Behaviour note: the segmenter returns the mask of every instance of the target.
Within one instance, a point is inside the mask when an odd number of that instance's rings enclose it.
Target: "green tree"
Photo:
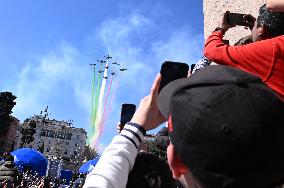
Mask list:
[[[39,146],[38,151],[42,153],[44,152],[44,144],[43,142],[41,146]]]
[[[36,122],[33,120],[32,119],[29,123],[27,128],[22,128],[20,132],[21,132],[22,136],[21,141],[22,141],[21,143],[21,147],[22,147],[27,144],[31,144],[29,143],[33,142],[34,138],[35,137],[33,137],[36,132]]]
[[[94,159],[98,159],[100,156],[96,149],[92,147],[91,147],[88,145],[86,145],[83,152],[82,153],[82,154],[84,158],[84,160],[88,160],[86,161]]]
[[[163,150],[158,147],[154,141],[147,140],[146,142],[145,140],[146,147],[147,145],[148,152],[153,154],[163,159],[165,159],[167,157],[166,153],[167,152]]]

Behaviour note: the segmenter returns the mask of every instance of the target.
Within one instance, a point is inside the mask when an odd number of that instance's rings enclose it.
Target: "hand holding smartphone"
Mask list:
[[[229,12],[227,13],[226,14],[226,20],[228,25],[233,26],[237,25],[242,26],[246,26],[250,28],[251,30],[253,26],[256,19],[251,15],[249,14],[232,13]]]
[[[246,26],[246,23],[244,18],[245,16],[245,14],[236,13],[232,13],[228,12],[226,15],[226,20],[228,24],[228,25],[233,26],[238,25],[242,26]]]
[[[185,63],[169,61],[166,61],[162,64],[160,72],[162,78],[160,83],[159,92],[161,91],[163,87],[172,81],[177,80],[175,79],[185,78],[187,77],[189,69],[189,66]]]
[[[120,118],[120,124],[123,126],[132,119],[133,116],[136,110],[136,105],[132,104],[122,104]]]

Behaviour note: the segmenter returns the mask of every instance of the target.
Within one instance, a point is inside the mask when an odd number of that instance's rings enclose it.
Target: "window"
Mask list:
[[[66,133],[66,139],[71,140],[72,134],[73,133]]]
[[[48,136],[54,138],[55,134],[56,133],[52,130],[51,129],[48,133]]]

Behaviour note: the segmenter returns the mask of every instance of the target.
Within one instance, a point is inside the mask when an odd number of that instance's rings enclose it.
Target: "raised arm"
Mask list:
[[[284,0],[267,0],[267,1],[266,5],[269,10],[276,12],[284,12]]]

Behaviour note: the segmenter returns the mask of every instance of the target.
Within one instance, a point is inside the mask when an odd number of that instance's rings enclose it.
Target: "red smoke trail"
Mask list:
[[[118,78],[117,83],[113,90],[112,91],[111,99],[109,103],[108,109],[109,109],[107,113],[106,111],[106,120],[108,116],[112,109],[112,106],[114,99],[115,96],[119,85],[119,82],[120,78],[119,80]]]

